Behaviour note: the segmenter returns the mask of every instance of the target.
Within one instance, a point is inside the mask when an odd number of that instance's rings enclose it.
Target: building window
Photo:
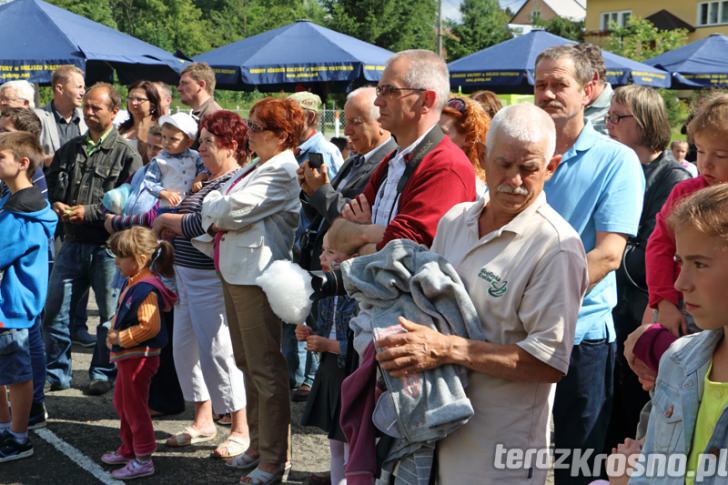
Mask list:
[[[631,15],[631,11],[627,11],[623,11],[603,12],[601,15],[600,26],[600,30],[605,31],[609,30],[609,26],[613,23],[620,27],[625,27]]]
[[[728,23],[728,1],[711,1],[709,2],[702,2],[698,4],[697,19],[696,25],[701,26],[724,24]]]

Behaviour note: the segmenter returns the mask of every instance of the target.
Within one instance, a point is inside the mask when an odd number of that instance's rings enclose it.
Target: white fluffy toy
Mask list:
[[[311,275],[298,265],[287,260],[279,260],[272,263],[256,280],[256,284],[261,287],[267,296],[273,312],[286,323],[293,324],[304,323],[310,311],[312,303],[310,298],[314,292],[311,282]]]

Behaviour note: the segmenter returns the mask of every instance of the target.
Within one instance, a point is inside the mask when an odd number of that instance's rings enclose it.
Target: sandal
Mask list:
[[[240,478],[240,484],[263,485],[275,485],[286,481],[288,473],[290,470],[290,465],[286,464],[279,470],[273,473],[264,471],[257,467],[250,473]]]
[[[187,426],[183,431],[167,438],[165,444],[170,447],[183,447],[212,440],[216,437],[217,433],[216,431],[211,434],[205,434],[191,426]]]
[[[241,469],[246,470],[256,467],[260,461],[260,457],[253,457],[245,453],[243,453],[225,461],[226,466],[233,468]]]
[[[148,408],[149,410],[150,417],[153,419],[161,417],[166,416],[166,413],[152,409],[153,408]]]
[[[221,426],[229,427],[232,426],[232,417],[230,413],[228,413],[221,415],[217,416],[213,419],[215,423]]]
[[[211,457],[226,459],[235,457],[244,453],[250,447],[250,441],[249,437],[240,437],[231,435],[226,438],[216,449],[211,452]]]

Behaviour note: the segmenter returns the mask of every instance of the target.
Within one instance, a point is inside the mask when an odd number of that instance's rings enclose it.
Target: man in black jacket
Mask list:
[[[320,253],[323,235],[331,224],[339,215],[344,205],[352,198],[361,193],[372,172],[385,156],[397,148],[395,141],[391,138],[390,133],[382,128],[378,121],[379,109],[374,104],[376,89],[372,87],[362,87],[350,93],[344,108],[345,132],[356,153],[346,161],[333,180],[329,181],[326,165],[320,170],[312,169],[305,161],[298,170],[299,182],[302,188],[301,197],[303,209],[312,222],[310,230],[304,237],[306,245],[303,245],[300,264],[310,270],[319,270],[318,257]]]
[[[345,131],[356,153],[345,161],[333,180],[329,180],[326,164],[319,169],[311,168],[307,160],[298,168],[298,177],[302,190],[300,195],[305,219],[311,222],[301,237],[300,246],[297,262],[307,270],[320,270],[319,257],[322,247],[323,237],[333,220],[337,218],[343,207],[349,200],[362,192],[371,174],[384,157],[398,147],[388,132],[378,123],[379,109],[374,104],[376,89],[372,87],[363,87],[349,93],[344,109]],[[305,352],[305,342],[296,342],[294,334],[295,325],[287,325],[284,329],[284,353],[288,361],[290,378],[293,384],[301,379],[300,372],[304,366],[300,364],[306,355],[306,363],[302,383],[293,394],[293,401],[302,401],[306,399],[318,366],[313,355]],[[315,319],[312,315],[309,320],[312,324]]]
[[[114,259],[105,246],[108,235],[103,225],[105,215],[101,202],[105,192],[121,185],[142,165],[139,153],[114,129],[112,122],[120,106],[120,98],[112,86],[105,83],[98,83],[85,93],[83,105],[83,114],[89,132],[73,139],[57,150],[47,174],[48,194],[54,210],[62,221],[65,237],[52,271],[46,307],[45,322],[47,365],[47,378],[53,391],[71,387],[71,343],[69,327],[69,313],[72,303],[90,287],[94,292],[102,323],[107,323],[114,313],[115,297],[112,287],[112,280],[116,270]],[[105,343],[106,329],[100,325],[97,332],[97,342],[90,368],[90,384],[88,390],[89,394],[102,394],[111,388],[114,372]]]

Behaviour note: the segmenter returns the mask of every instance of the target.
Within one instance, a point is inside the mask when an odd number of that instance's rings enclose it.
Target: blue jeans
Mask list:
[[[614,371],[615,364],[616,342],[609,343],[604,339],[596,341],[584,341],[573,347],[568,373],[557,385],[553,411],[556,448],[581,449],[582,457],[587,455],[589,448],[593,450],[589,464],[589,470],[593,471],[594,455],[605,452],[606,437],[612,408]],[[585,485],[601,477],[571,476],[569,467],[554,470],[555,485],[574,484]],[[579,471],[578,462],[574,469]]]
[[[306,361],[306,343],[297,341],[295,335],[295,325],[291,324],[283,324],[281,348],[282,346],[282,352],[287,362],[288,369],[289,385],[292,389],[299,386],[304,382],[304,378]]]
[[[45,329],[47,368],[47,380],[52,383],[59,383],[64,387],[70,386],[72,375],[70,325],[70,312],[75,310],[74,305],[90,287],[94,292],[101,322],[107,322],[111,319],[115,309],[116,292],[112,288],[112,279],[116,268],[113,256],[101,245],[64,241],[56,258],[50,280],[44,325]],[[90,380],[114,380],[115,368],[109,361],[109,353],[105,345],[106,332],[100,324],[97,333],[97,343],[89,372]]]
[[[78,301],[71,303],[73,312],[70,318],[71,322],[71,334],[74,335],[77,331],[84,330],[88,330],[87,325],[88,315],[87,310],[89,295],[88,291],[82,295],[78,295]]]
[[[295,325],[289,324],[284,324],[282,336],[282,352],[288,364],[289,386],[295,388],[303,384],[312,386],[315,377],[319,366],[319,355],[314,352],[308,352],[306,349],[306,342],[300,342],[296,340],[295,333]]]
[[[36,320],[34,324],[29,330],[28,340],[30,349],[31,363],[33,375],[33,403],[39,404],[44,402],[44,386],[46,378],[46,362],[45,347],[43,339],[42,330],[43,321],[42,314]]]

